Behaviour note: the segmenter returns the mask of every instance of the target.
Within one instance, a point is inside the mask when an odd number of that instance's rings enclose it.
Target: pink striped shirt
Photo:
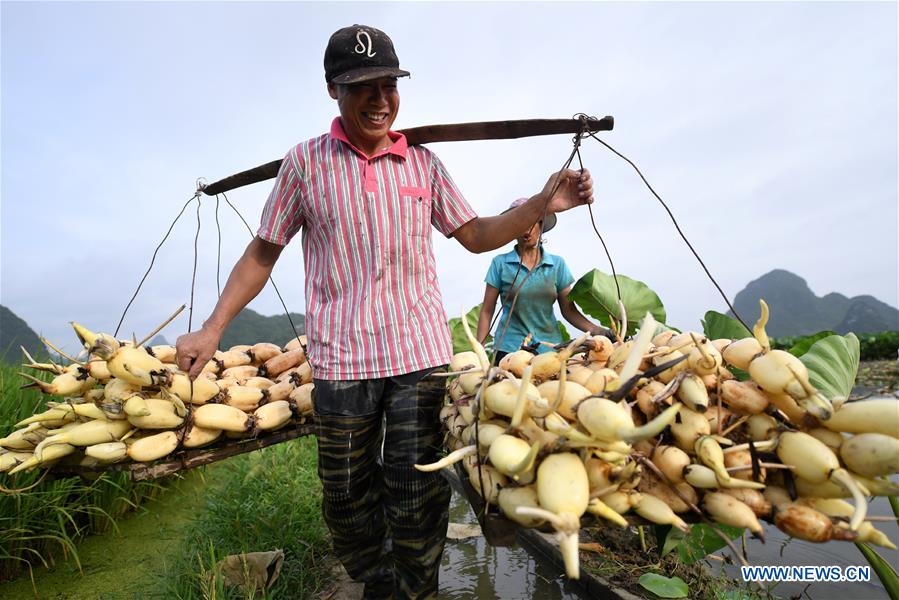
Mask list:
[[[404,136],[390,131],[391,146],[370,158],[348,142],[339,117],[333,121],[330,133],[298,144],[287,153],[263,212],[258,237],[283,246],[301,229],[306,281],[306,331],[309,341],[309,358],[317,378],[331,380],[380,378],[411,372],[448,363],[451,357],[451,342],[438,284],[430,231],[432,225],[447,237],[476,216],[434,153],[421,146],[408,146]]]

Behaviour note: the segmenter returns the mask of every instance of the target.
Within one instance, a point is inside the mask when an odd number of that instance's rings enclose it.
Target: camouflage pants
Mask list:
[[[450,488],[440,473],[421,473],[412,465],[435,462],[442,441],[439,414],[444,394],[444,379],[424,377],[430,370],[396,377],[370,380],[336,381],[315,380],[315,419],[319,453],[319,475],[323,485],[323,514],[330,531],[337,556],[353,579],[365,583],[365,598],[419,599],[436,597],[440,564],[447,530]]]

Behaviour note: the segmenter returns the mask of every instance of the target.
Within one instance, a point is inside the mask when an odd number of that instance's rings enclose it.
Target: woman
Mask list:
[[[543,250],[541,235],[556,226],[556,216],[549,213],[545,222],[540,221],[519,237],[513,251],[494,257],[485,279],[486,284],[485,293],[479,316],[477,337],[482,343],[490,331],[490,325],[498,297],[502,297],[502,314],[494,334],[494,347],[497,362],[508,353],[518,350],[527,335],[532,333],[532,340],[557,344],[564,341],[553,311],[553,304],[558,301],[562,316],[575,328],[595,334],[608,335],[606,329],[588,320],[568,297],[574,279],[563,257],[547,253]],[[513,202],[507,211],[515,208],[528,199],[522,198]],[[538,352],[550,351],[550,346],[542,344],[537,347]]]

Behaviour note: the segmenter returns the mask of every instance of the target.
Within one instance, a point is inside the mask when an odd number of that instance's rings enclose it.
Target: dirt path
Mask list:
[[[190,471],[184,479],[162,494],[160,498],[148,502],[134,514],[118,521],[118,531],[88,537],[78,545],[83,575],[79,571],[74,561],[59,561],[52,569],[38,568],[34,570],[35,588],[26,574],[18,580],[0,585],[0,598],[56,600],[94,599],[101,600],[162,599],[170,597],[161,576],[165,571],[169,552],[175,550],[182,536],[182,527],[191,520],[202,503],[204,484],[201,471]]]

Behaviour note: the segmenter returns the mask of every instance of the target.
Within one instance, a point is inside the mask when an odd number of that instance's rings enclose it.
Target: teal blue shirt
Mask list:
[[[499,351],[512,352],[518,349],[526,336],[531,332],[533,341],[544,341],[557,344],[563,341],[553,309],[559,293],[573,283],[574,279],[567,265],[562,257],[542,251],[542,259],[528,278],[528,268],[522,265],[518,253],[514,250],[494,257],[484,280],[487,284],[499,290],[499,298],[503,307],[499,322],[493,334],[495,338],[501,335],[508,321],[509,325],[500,344],[494,348]],[[524,285],[519,294],[510,321],[509,310],[516,290],[521,286],[524,281]],[[538,352],[550,351],[549,346],[541,345]]]

